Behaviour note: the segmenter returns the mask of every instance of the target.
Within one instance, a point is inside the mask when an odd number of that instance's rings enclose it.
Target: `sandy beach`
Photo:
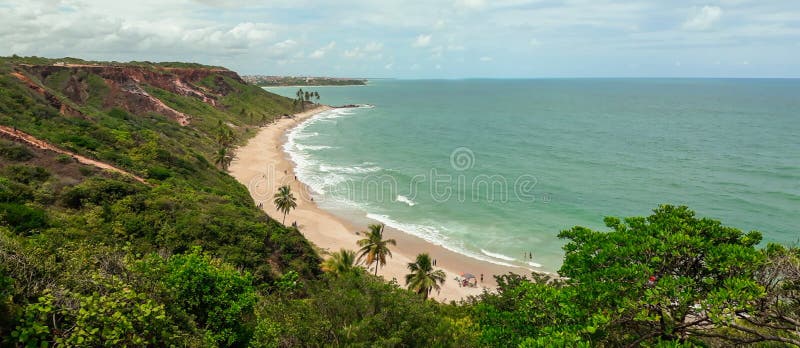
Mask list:
[[[316,246],[325,252],[333,252],[343,249],[357,250],[356,241],[362,238],[356,232],[366,230],[368,226],[356,226],[352,223],[319,208],[313,201],[304,184],[295,179],[293,164],[283,149],[287,131],[308,118],[331,108],[327,106],[321,106],[295,115],[291,118],[282,118],[271,124],[259,129],[257,135],[249,140],[247,144],[237,149],[236,156],[229,168],[230,174],[247,187],[256,204],[263,203],[263,210],[272,217],[281,220],[284,216],[277,211],[272,202],[272,198],[278,187],[286,184],[290,185],[297,199],[297,207],[286,216],[286,225],[296,222],[301,233]],[[398,245],[391,248],[393,256],[387,260],[387,264],[379,270],[378,274],[388,280],[396,279],[403,287],[408,263],[413,261],[417,254],[427,252],[437,261],[436,267],[447,272],[447,279],[439,293],[433,292],[433,297],[440,301],[460,300],[467,296],[480,294],[483,288],[492,289],[496,286],[493,275],[511,272],[519,274],[530,274],[529,270],[523,268],[502,266],[479,260],[454,252],[398,230],[386,227],[384,236],[396,239]],[[478,281],[478,287],[460,287],[454,279],[463,272],[473,273],[478,279],[483,274],[483,282]]]

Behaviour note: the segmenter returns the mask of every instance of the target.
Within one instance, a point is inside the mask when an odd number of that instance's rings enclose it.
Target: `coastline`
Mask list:
[[[295,115],[291,118],[281,118],[270,124],[259,129],[257,134],[236,151],[236,155],[229,168],[229,173],[247,187],[256,204],[263,203],[263,210],[273,218],[282,219],[283,215],[277,211],[272,202],[272,196],[279,186],[289,184],[297,200],[297,208],[285,216],[287,226],[296,221],[300,231],[308,240],[325,253],[331,253],[343,248],[357,251],[356,241],[362,238],[356,232],[366,230],[367,226],[357,226],[345,219],[320,208],[314,203],[307,187],[301,182],[295,179],[294,164],[283,150],[287,132],[307,119],[333,108],[324,105]],[[472,258],[444,248],[399,230],[386,226],[384,234],[388,238],[394,238],[398,245],[391,248],[392,256],[377,274],[388,280],[396,279],[400,286],[405,286],[406,265],[414,260],[417,254],[427,252],[437,261],[436,269],[442,269],[448,275],[439,293],[433,292],[432,297],[440,301],[460,300],[472,295],[479,295],[484,288],[492,290],[497,286],[493,276],[511,272],[526,275],[532,272],[526,268],[503,266]],[[461,287],[453,280],[463,272],[472,273],[477,277],[484,276],[483,283],[478,278],[478,287]]]

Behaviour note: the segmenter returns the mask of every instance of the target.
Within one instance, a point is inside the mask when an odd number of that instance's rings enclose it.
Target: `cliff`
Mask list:
[[[117,107],[137,115],[152,112],[169,117],[184,126],[191,122],[191,116],[173,108],[148,92],[146,87],[154,87],[179,95],[194,98],[213,107],[224,109],[217,101],[235,90],[231,85],[230,81],[241,84],[246,84],[239,75],[227,69],[211,68],[184,68],[77,64],[57,63],[42,65],[19,64],[14,66],[13,76],[47,99],[52,107],[58,108],[62,115],[73,116],[83,116],[72,103],[81,106],[86,105],[93,93],[100,93],[100,106],[104,108]],[[101,78],[106,89],[90,86],[89,78]],[[57,94],[67,97],[71,103],[62,101]],[[51,92],[45,87],[49,87],[59,93]]]

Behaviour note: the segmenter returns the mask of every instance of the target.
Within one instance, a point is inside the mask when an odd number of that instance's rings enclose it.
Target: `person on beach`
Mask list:
[[[480,277],[480,282],[483,283],[484,277],[484,276],[481,272]]]

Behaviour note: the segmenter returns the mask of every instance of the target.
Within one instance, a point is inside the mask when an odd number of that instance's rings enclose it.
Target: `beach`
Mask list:
[[[301,233],[323,253],[323,257],[340,249],[357,250],[358,232],[367,230],[367,226],[358,226],[318,207],[304,184],[296,179],[293,163],[283,149],[287,131],[314,115],[332,109],[326,105],[295,114],[292,118],[283,117],[268,125],[260,128],[255,136],[245,145],[237,149],[236,156],[229,168],[229,173],[247,187],[256,204],[263,204],[263,210],[270,216],[281,221],[283,216],[272,203],[272,197],[280,186],[289,185],[297,200],[297,208],[286,215],[286,225],[296,223]],[[385,238],[394,238],[398,246],[391,247],[392,257],[387,259],[387,264],[379,269],[378,274],[387,280],[395,279],[401,286],[405,285],[405,276],[408,272],[407,264],[413,261],[419,253],[428,253],[436,262],[436,268],[447,272],[446,280],[439,292],[434,291],[431,297],[444,302],[463,299],[468,296],[481,294],[484,288],[492,290],[497,286],[493,276],[512,272],[526,275],[530,273],[528,269],[498,265],[468,257],[387,226],[384,232]],[[463,273],[471,273],[477,277],[477,287],[461,287],[454,279]],[[483,283],[479,280],[483,274]]]

